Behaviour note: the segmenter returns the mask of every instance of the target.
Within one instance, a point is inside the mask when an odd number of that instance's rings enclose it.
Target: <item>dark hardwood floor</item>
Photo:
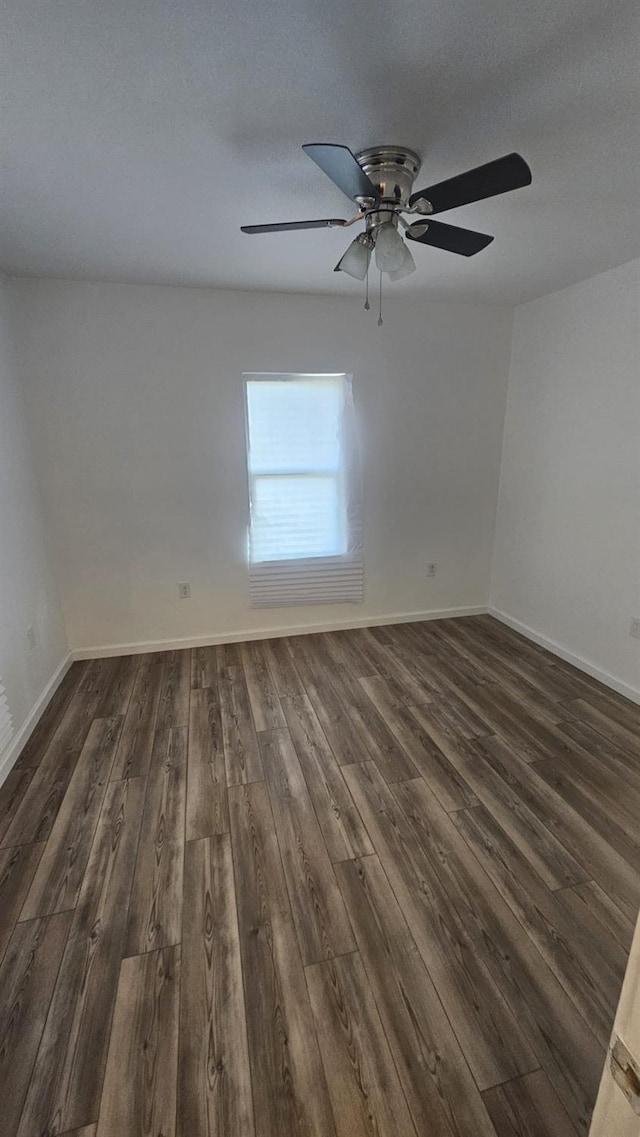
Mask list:
[[[5,1137],[567,1137],[586,1136],[640,900],[640,709],[486,615],[477,617],[74,663],[0,793],[0,1133]]]

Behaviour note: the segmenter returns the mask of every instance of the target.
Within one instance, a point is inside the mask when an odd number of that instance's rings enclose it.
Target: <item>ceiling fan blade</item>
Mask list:
[[[532,180],[531,170],[523,158],[515,152],[447,180],[412,194],[408,203],[412,207],[421,200],[425,200],[432,204],[434,214],[504,193],[530,184]]]
[[[416,222],[406,230],[405,236],[411,240],[440,249],[466,256],[472,256],[488,246],[494,238],[488,235],[439,222],[426,220]]]
[[[323,219],[280,223],[264,224],[241,226],[241,231],[245,233],[252,234],[292,231],[333,227],[341,227],[346,225],[345,219],[330,218],[332,219]]]
[[[359,198],[372,198],[377,203],[380,194],[378,189],[359,165],[355,157],[348,147],[342,145],[326,144],[306,144],[302,147],[305,152],[347,197],[357,202]]]

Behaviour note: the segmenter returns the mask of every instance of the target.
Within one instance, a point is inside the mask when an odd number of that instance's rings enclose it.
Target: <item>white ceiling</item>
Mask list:
[[[415,250],[419,271],[394,289],[456,299],[513,302],[535,296],[640,256],[640,97],[640,10],[635,0],[384,0],[29,0],[6,0],[3,4],[1,262],[8,273],[97,279],[321,292],[359,292],[359,284],[331,270],[355,231],[317,231],[249,237],[240,233],[240,224],[350,214],[350,204],[300,149],[302,142],[341,142],[356,150],[378,143],[408,144],[424,157],[418,188],[517,149],[533,167],[533,186],[443,215],[443,220],[495,234],[496,241],[471,260],[424,247]]]

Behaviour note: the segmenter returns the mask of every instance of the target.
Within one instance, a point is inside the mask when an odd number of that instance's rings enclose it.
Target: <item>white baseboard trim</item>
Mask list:
[[[640,691],[601,668],[590,660],[564,647],[560,644],[535,630],[526,624],[502,611],[491,606],[488,608],[489,614],[572,665],[634,702],[640,704]]]
[[[46,707],[73,661],[72,653],[68,653],[49,680],[23,724],[13,737],[0,759],[0,786],[3,784],[18,758],[23,748],[38,722]]]
[[[71,653],[73,660],[82,660],[159,651],[178,650],[224,643],[241,642],[282,637],[409,622],[416,622],[470,615],[487,614],[487,605],[481,605],[417,612],[394,613],[378,616],[362,617],[311,624],[252,629],[222,633],[212,633],[199,636],[168,640],[123,643],[73,649]]]

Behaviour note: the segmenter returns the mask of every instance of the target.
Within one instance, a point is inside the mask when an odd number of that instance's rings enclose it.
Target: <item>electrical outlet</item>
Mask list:
[[[178,590],[179,598],[184,599],[191,598],[191,586],[189,582],[178,582]]]
[[[36,645],[36,634],[33,626],[31,625],[26,628],[26,636],[28,644],[31,649],[35,649]]]
[[[436,577],[437,565],[435,562],[429,562],[427,565],[427,569],[426,573],[427,577]]]
[[[629,634],[635,638],[640,639],[640,618],[632,618],[630,622]]]

